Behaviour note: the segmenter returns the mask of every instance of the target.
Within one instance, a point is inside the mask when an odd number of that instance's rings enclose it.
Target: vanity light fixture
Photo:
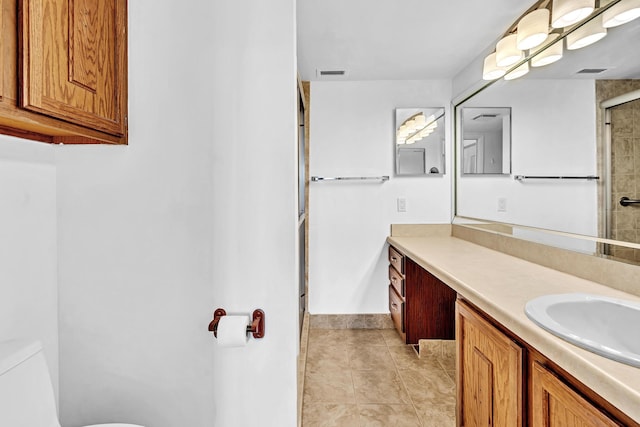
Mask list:
[[[422,112],[410,117],[398,128],[396,142],[398,144],[413,144],[424,138],[433,132],[437,126],[437,119],[432,115],[426,118]]]
[[[529,65],[528,61],[527,61],[510,72],[505,75],[504,78],[506,80],[513,80],[523,76],[529,72]]]
[[[561,59],[563,55],[563,40],[559,40],[554,43],[553,41],[559,38],[560,34],[555,33],[550,35],[548,40],[552,43],[551,45],[541,52],[539,52],[544,45],[539,46],[531,50],[530,54],[534,55],[530,61],[532,67],[539,67],[553,63]]]
[[[605,37],[607,33],[607,29],[603,27],[603,19],[601,14],[584,25],[568,35],[566,39],[567,41],[567,50],[576,50],[592,44]]]
[[[496,52],[490,54],[485,58],[484,63],[483,70],[483,74],[482,79],[488,81],[497,79],[505,75],[506,71],[504,68],[497,66],[496,59]]]
[[[523,17],[519,22],[517,26],[517,48],[521,50],[528,50],[540,45],[547,39],[549,31],[549,19],[550,13],[548,9],[542,8],[533,11]]]
[[[583,20],[593,12],[595,8],[595,0],[553,0],[552,7],[552,17],[551,24],[553,28],[561,28],[569,26]]]
[[[608,9],[603,14],[603,25],[605,28],[609,28],[624,24],[640,17],[640,0],[621,0],[620,2]]]
[[[496,46],[496,64],[500,67],[508,67],[518,62],[524,58],[524,52],[517,47],[517,34],[510,34],[501,39]]]

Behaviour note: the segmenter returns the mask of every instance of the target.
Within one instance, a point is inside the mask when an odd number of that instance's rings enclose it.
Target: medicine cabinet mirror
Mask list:
[[[506,108],[461,108],[460,113],[462,125],[461,146],[461,168],[463,174],[510,174],[511,126],[511,108]]]
[[[445,144],[445,108],[439,108],[401,108],[395,110],[395,130],[394,141],[396,166],[395,171],[397,176],[438,176],[444,174],[445,158],[444,150]]]
[[[640,55],[630,54],[629,46],[640,46],[640,18],[622,25],[606,29],[606,37],[589,46],[570,50],[566,48],[568,34],[581,28],[584,24],[566,28],[546,45],[553,46],[559,39],[565,48],[559,61],[543,66],[532,66],[532,54],[513,65],[512,69],[520,68],[524,63],[532,67],[525,76],[512,80],[498,79],[492,82],[482,81],[482,62],[489,49],[470,64],[466,75],[477,76],[475,85],[457,98],[462,102],[454,102],[456,163],[459,168],[455,177],[456,222],[484,221],[521,238],[632,263],[640,263],[640,203],[623,206],[619,202],[623,196],[636,201],[640,197],[640,101],[626,102],[618,107],[609,108],[602,102],[634,92],[640,94]],[[476,174],[479,170],[477,152],[475,163],[471,161],[474,151],[467,127],[468,118],[490,108],[511,108],[511,171],[509,175],[485,175],[480,180]],[[619,2],[615,0],[594,11],[588,22],[601,19],[603,12]]]

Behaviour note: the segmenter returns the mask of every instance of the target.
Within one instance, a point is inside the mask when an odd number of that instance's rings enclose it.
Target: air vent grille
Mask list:
[[[480,114],[472,119],[472,120],[476,121],[485,121],[493,119],[499,116],[499,114]]]
[[[345,71],[343,70],[319,70],[319,75],[322,76],[341,76],[345,75]]]
[[[601,68],[586,68],[577,72],[577,74],[598,74],[608,70],[607,69]]]

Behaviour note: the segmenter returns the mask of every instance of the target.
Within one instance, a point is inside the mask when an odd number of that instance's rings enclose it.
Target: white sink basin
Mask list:
[[[590,294],[578,293],[549,295],[536,298],[528,302],[525,307],[525,313],[531,320],[544,329],[561,338],[587,350],[608,358],[640,368],[640,303]]]

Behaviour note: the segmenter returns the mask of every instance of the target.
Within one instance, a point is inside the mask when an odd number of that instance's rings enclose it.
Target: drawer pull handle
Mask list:
[[[391,307],[395,309],[397,309],[397,304],[395,303],[391,303]]]
[[[392,281],[393,282],[395,283],[397,280],[395,276],[394,278],[393,275],[391,279]]]
[[[394,256],[392,256],[391,259],[392,262],[396,262],[399,260]]]

